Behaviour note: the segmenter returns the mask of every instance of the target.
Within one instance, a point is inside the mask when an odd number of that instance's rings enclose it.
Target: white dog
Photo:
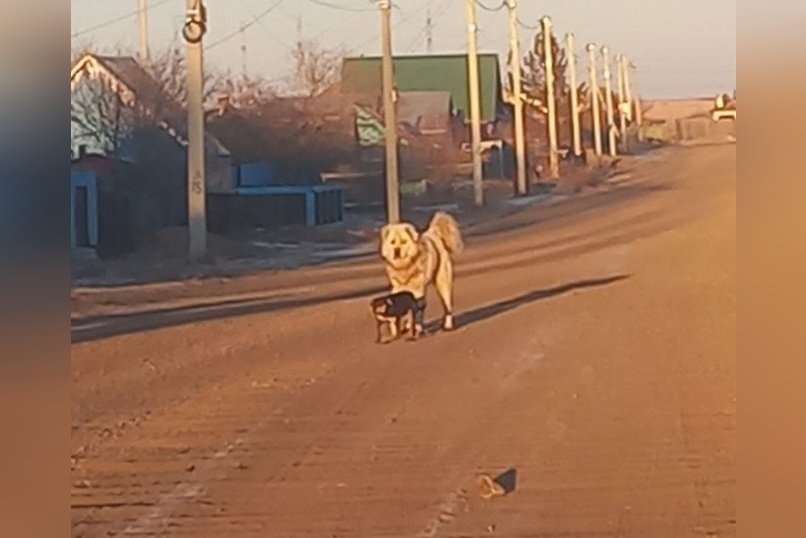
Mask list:
[[[462,251],[463,243],[458,224],[452,216],[443,212],[436,212],[427,228],[421,235],[410,223],[395,223],[384,226],[381,231],[381,256],[385,262],[387,274],[393,293],[409,291],[419,300],[424,300],[427,284],[434,283],[444,309],[443,329],[448,330],[453,329],[453,255]],[[422,333],[422,318],[417,320],[417,331]]]

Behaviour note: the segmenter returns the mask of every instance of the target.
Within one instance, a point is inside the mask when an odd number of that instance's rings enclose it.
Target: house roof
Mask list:
[[[454,105],[464,117],[469,117],[469,99],[467,65],[467,54],[453,55],[422,55],[398,56],[393,59],[397,89],[399,92],[418,91],[434,91],[449,92]],[[352,57],[343,59],[341,79],[344,90],[349,92],[380,95],[381,91],[381,57]],[[498,56],[494,54],[479,54],[479,63],[481,118],[484,122],[494,121],[497,117],[502,101],[501,81]]]
[[[92,54],[87,54],[76,62],[71,69],[71,88],[86,75],[92,78],[101,78],[112,86],[114,90],[121,92],[126,100],[134,99],[143,102],[151,102],[158,98],[165,101],[169,101],[159,84],[134,57],[122,56],[104,56]],[[181,105],[175,101],[166,103],[181,111]]]
[[[398,100],[397,113],[399,122],[404,122],[420,130],[439,130],[447,127],[452,109],[451,93],[444,91],[415,91],[411,92],[400,92]]]
[[[154,108],[150,111],[162,128],[182,146],[187,146],[187,115],[183,106],[164,92],[161,86],[135,58],[127,56],[106,56],[87,54],[78,60],[70,70],[71,91],[83,77],[99,78],[109,85],[112,90],[117,92],[126,105],[134,107],[137,103]],[[208,142],[221,154],[227,154],[228,150],[216,139],[205,132]]]

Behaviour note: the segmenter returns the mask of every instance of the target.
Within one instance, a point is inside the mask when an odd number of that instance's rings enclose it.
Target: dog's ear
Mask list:
[[[391,232],[391,227],[387,224],[382,227],[380,231],[381,241],[384,242],[386,241],[388,237]]]
[[[412,242],[416,242],[418,239],[419,235],[416,229],[413,225],[409,224],[407,224],[402,228],[404,229],[406,234],[411,238]]]

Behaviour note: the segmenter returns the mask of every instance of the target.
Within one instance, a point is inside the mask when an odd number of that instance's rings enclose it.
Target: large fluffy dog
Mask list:
[[[453,264],[452,255],[459,253],[463,247],[462,237],[457,223],[451,215],[443,212],[436,212],[427,228],[422,234],[410,223],[395,223],[384,226],[381,231],[381,252],[393,293],[409,290],[418,300],[425,296],[427,286],[433,283],[444,307],[443,329],[453,330]],[[418,330],[422,331],[422,316],[417,320]]]

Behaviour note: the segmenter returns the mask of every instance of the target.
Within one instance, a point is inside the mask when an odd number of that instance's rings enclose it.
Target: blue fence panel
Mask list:
[[[78,240],[76,226],[76,218],[86,218],[87,238],[90,247],[97,247],[98,243],[98,202],[97,179],[94,173],[90,171],[84,171],[72,170],[71,176],[71,248],[78,246]],[[86,189],[86,215],[77,215],[77,193],[80,188]]]
[[[277,184],[278,180],[277,170],[274,164],[267,162],[260,162],[256,163],[250,163],[239,165],[238,182],[238,186],[245,187],[272,186]]]

